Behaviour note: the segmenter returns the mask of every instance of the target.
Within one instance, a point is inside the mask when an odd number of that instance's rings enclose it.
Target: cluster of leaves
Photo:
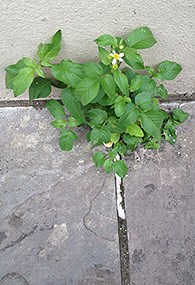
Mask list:
[[[159,107],[159,98],[168,99],[168,92],[163,84],[163,80],[174,80],[183,68],[175,62],[166,60],[160,63],[155,70],[150,66],[145,66],[142,57],[136,50],[153,47],[156,41],[149,27],[141,27],[130,32],[126,39],[105,34],[96,39],[100,59],[99,63],[91,62],[81,64],[68,60],[63,60],[59,63],[51,63],[58,54],[61,47],[61,31],[56,32],[50,43],[38,45],[38,60],[25,58],[6,68],[6,87],[13,90],[15,96],[19,96],[28,88],[30,100],[49,97],[52,87],[62,88],[61,101],[53,99],[47,101],[46,106],[54,119],[50,125],[60,130],[59,143],[62,150],[71,151],[74,141],[78,139],[74,128],[84,124],[90,126],[90,132],[86,135],[88,139],[93,147],[103,144],[110,147],[103,152],[99,151],[92,156],[97,167],[103,167],[108,173],[112,170],[121,177],[125,176],[128,170],[124,162],[115,160],[116,154],[124,155],[128,150],[132,151],[141,144],[147,149],[159,149],[161,140],[164,139],[174,145],[176,141],[176,126],[186,120],[189,115],[178,107],[170,114]],[[44,73],[45,66],[51,70],[51,77],[47,78]],[[124,69],[119,68],[122,60],[118,60],[119,54],[126,64]],[[70,116],[66,116],[69,112]]]

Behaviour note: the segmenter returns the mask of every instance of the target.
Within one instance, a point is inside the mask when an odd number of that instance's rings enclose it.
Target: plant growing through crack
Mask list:
[[[95,147],[103,144],[107,147],[102,151],[96,151],[92,157],[97,167],[103,167],[107,173],[113,170],[117,175],[123,178],[128,170],[124,160],[120,160],[119,156],[124,156],[127,152],[135,150],[141,144],[147,149],[159,149],[163,138],[172,144],[176,144],[176,127],[187,119],[189,115],[180,108],[176,108],[173,112],[169,113],[159,106],[159,98],[166,100],[168,96],[168,92],[163,84],[163,80],[174,80],[183,68],[178,63],[166,60],[157,65],[156,69],[150,66],[145,66],[142,57],[136,50],[153,47],[156,41],[149,27],[141,27],[131,31],[125,39],[105,34],[95,40],[98,46],[99,62],[88,62],[81,64],[66,59],[58,63],[52,63],[61,48],[61,30],[56,32],[49,43],[39,45],[37,53],[38,59],[33,59],[26,57],[20,60],[15,64],[6,67],[6,88],[12,89],[15,97],[20,95],[29,89],[29,96],[30,100],[49,97],[53,87],[62,89],[60,100],[52,99],[47,100],[46,106],[54,119],[51,124],[54,128],[59,129],[59,145],[62,150],[69,151],[73,148],[74,141],[78,139],[76,132],[78,127],[86,125],[90,128],[86,139],[91,142],[91,146]],[[45,69],[50,69],[51,76],[46,76]],[[126,63],[122,69],[121,62]]]

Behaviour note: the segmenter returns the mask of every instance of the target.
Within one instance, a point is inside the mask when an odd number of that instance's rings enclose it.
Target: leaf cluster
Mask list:
[[[176,126],[185,121],[189,115],[178,107],[170,114],[159,106],[159,99],[164,100],[168,99],[168,92],[163,84],[163,80],[174,80],[183,68],[177,62],[166,60],[158,64],[157,68],[145,65],[139,50],[150,48],[157,43],[149,27],[141,27],[130,32],[126,38],[116,37],[106,34],[99,37],[95,40],[98,46],[99,62],[88,62],[81,64],[65,59],[58,63],[52,63],[60,51],[61,45],[61,30],[57,31],[49,43],[39,45],[37,53],[38,59],[24,58],[6,68],[6,87],[13,90],[14,96],[18,96],[28,89],[30,100],[48,97],[51,93],[52,88],[61,88],[61,103],[55,99],[48,99],[46,106],[54,119],[51,124],[54,128],[59,129],[59,144],[61,149],[68,151],[72,149],[74,141],[78,139],[75,129],[83,124],[88,126],[90,130],[86,138],[91,142],[92,148],[101,145],[106,145],[106,151],[94,152],[93,159],[97,167],[103,167],[108,174],[112,169],[121,177],[125,176],[128,170],[124,162],[115,160],[116,154],[124,155],[129,151],[133,151],[141,144],[147,149],[159,149],[163,139],[174,145],[176,141]],[[49,68],[52,74],[48,79],[44,74],[45,67]],[[121,68],[122,60],[126,64]]]

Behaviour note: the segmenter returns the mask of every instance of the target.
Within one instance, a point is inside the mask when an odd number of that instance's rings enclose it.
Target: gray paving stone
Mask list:
[[[116,217],[113,175],[107,176],[95,168],[91,159],[91,152],[88,144],[84,140],[86,131],[80,131],[81,138],[76,144],[73,151],[68,153],[59,150],[57,139],[58,132],[47,124],[51,119],[46,110],[37,111],[32,108],[1,108],[0,113],[1,122],[0,137],[1,142],[0,159],[0,181],[1,185],[0,204],[1,213],[0,232],[0,285],[7,285],[112,285],[120,284],[117,223]]]
[[[127,214],[130,252],[132,284],[137,285],[195,285],[195,228],[194,224],[195,220],[195,194],[194,190],[195,178],[195,103],[186,103],[181,106],[192,115],[186,123],[179,127],[178,134],[178,142],[174,148],[166,142],[160,151],[146,151],[141,148],[138,152],[127,157],[127,162],[130,167],[130,171],[128,176],[125,181]]]

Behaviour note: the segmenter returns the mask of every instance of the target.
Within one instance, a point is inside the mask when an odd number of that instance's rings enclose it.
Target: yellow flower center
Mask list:
[[[114,59],[117,59],[118,61],[119,55],[120,54],[115,53],[114,55]]]

